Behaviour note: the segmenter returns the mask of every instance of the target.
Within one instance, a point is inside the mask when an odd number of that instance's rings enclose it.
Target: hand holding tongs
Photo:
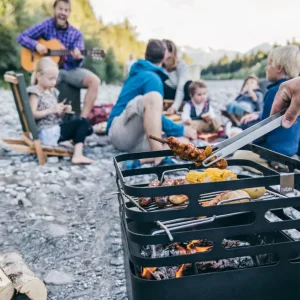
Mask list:
[[[221,159],[241,148],[251,142],[260,137],[281,126],[283,116],[286,110],[282,110],[282,111],[278,113],[273,115],[240,133],[222,142],[216,146],[216,150],[208,157],[202,162],[203,167],[208,167],[215,163]]]

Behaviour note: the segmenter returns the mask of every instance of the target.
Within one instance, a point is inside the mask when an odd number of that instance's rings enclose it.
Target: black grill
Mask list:
[[[237,180],[166,187],[147,188],[148,182],[142,185],[135,179],[142,175],[155,175],[159,179],[165,176],[176,176],[184,171],[195,169],[195,165],[191,163],[160,167],[145,168],[122,171],[118,163],[127,160],[172,155],[170,151],[118,155],[114,160],[116,169],[126,275],[128,295],[131,300],[152,300],[172,299],[185,300],[190,298],[207,300],[224,299],[267,300],[300,299],[300,231],[300,220],[296,220],[300,212],[300,197],[286,197],[271,187],[280,184],[281,174],[248,160],[228,160],[229,166],[248,166],[261,171],[261,176],[255,177],[239,176]],[[233,190],[260,186],[266,186],[265,196],[251,202],[203,207],[198,204],[225,190]],[[169,206],[164,209],[158,209],[154,206],[141,210],[137,203],[139,197],[149,197],[174,195],[185,194],[190,198],[187,204],[179,206]],[[295,169],[300,169],[300,162],[254,145],[248,145],[243,149],[254,151],[262,156],[286,165],[294,177],[295,189],[300,190],[300,174],[294,174]],[[178,249],[194,240],[200,240],[204,246],[213,245],[208,251],[182,255]],[[141,277],[142,269],[157,268],[148,280]],[[174,278],[181,267],[183,277]]]

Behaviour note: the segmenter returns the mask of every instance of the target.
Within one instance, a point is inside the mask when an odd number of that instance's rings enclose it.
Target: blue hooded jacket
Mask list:
[[[298,122],[288,129],[281,127],[274,130],[260,138],[254,141],[255,144],[287,156],[292,156],[298,152],[299,145],[300,141],[300,122]],[[262,113],[260,119],[260,121],[265,119],[270,116],[271,109],[277,92],[282,82],[286,81],[286,79],[282,79],[268,86],[268,90],[265,96],[264,101]]]
[[[153,64],[148,60],[140,59],[131,67],[128,79],[126,80],[116,103],[112,110],[110,115],[108,119],[106,131],[108,132],[114,118],[121,115],[124,110],[129,102],[139,95],[144,95],[150,92],[158,92],[164,97],[163,81],[165,81],[168,77],[167,73],[162,68],[157,66]],[[169,136],[183,136],[184,132],[184,126],[175,123],[169,119],[162,115],[162,128],[165,133]]]

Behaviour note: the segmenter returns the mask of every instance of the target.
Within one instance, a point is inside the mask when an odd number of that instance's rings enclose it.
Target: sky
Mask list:
[[[97,17],[101,17],[105,23],[122,21],[126,16],[136,26],[140,41],[146,41],[151,38],[167,38],[172,40],[178,45],[183,46],[187,45],[195,48],[200,47],[209,47],[217,49],[235,50],[245,52],[253,47],[265,42],[284,44],[286,40],[294,37],[300,41],[300,0],[202,0],[90,0]]]

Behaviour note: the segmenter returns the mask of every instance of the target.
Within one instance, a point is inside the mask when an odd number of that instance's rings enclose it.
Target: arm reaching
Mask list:
[[[177,72],[178,80],[176,92],[174,102],[172,106],[177,112],[180,107],[184,98],[184,86],[187,81],[188,81],[189,73],[189,68],[187,63],[183,62],[182,62],[178,64],[176,72]]]
[[[59,103],[55,106],[53,108],[49,108],[44,110],[39,111],[37,110],[38,106],[38,96],[35,94],[30,94],[30,98],[29,99],[32,112],[35,119],[38,120],[42,119],[51,114],[52,114],[56,113],[60,115],[62,114],[64,109],[64,105],[63,103]]]
[[[40,45],[37,40],[37,39],[41,38],[44,32],[47,25],[46,23],[48,21],[46,21],[44,22],[43,22],[33,26],[26,30],[17,37],[17,42],[24,47],[25,47],[33,51],[36,50],[38,50],[37,47],[39,45]],[[38,47],[39,48],[41,48],[42,47]],[[47,51],[46,47],[44,50],[46,49]]]
[[[300,78],[298,77],[291,80],[285,82],[281,84],[279,89],[275,97],[271,111],[271,115],[276,113],[286,108],[288,108],[285,114],[283,119],[282,126],[286,128],[290,128],[296,121],[297,118],[300,114]]]

